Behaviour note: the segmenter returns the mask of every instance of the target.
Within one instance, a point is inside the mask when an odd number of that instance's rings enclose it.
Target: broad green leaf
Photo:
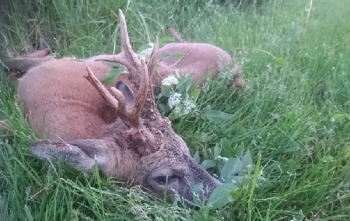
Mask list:
[[[198,88],[194,89],[191,93],[191,95],[190,95],[192,100],[195,102],[196,102],[200,94],[201,90],[200,88]]]
[[[196,221],[218,221],[218,219],[213,217],[208,216],[205,212],[204,214],[203,211],[199,210],[200,211],[196,211],[194,212],[191,220]]]
[[[169,97],[171,92],[171,88],[170,86],[162,85],[161,86],[161,90],[160,95],[165,97]]]
[[[221,146],[220,148],[220,146],[217,142],[214,148],[214,159],[217,159],[221,152],[222,148]]]
[[[244,142],[240,142],[242,143],[236,145],[234,148],[236,151],[237,155],[243,155],[245,150],[246,150],[246,148]]]
[[[191,187],[193,193],[198,194],[198,195],[201,194],[201,190],[202,191],[204,186],[203,183],[198,183]]]
[[[334,114],[333,117],[335,121],[340,121],[346,118],[349,119],[350,119],[350,114]]]
[[[241,160],[245,167],[249,166],[253,164],[252,159],[252,158],[251,154],[249,150],[247,150],[246,154],[243,156]]]
[[[200,158],[198,150],[197,150],[193,157],[194,161],[198,163],[200,163]]]
[[[123,67],[117,67],[119,68],[114,68],[109,72],[107,74],[103,80],[102,79],[102,83],[107,84],[113,84],[117,79],[121,73],[126,72],[126,69]]]
[[[167,60],[172,58],[176,58],[177,57],[181,59],[185,56],[185,53],[180,52],[176,52],[176,53],[167,54],[160,58],[159,61],[162,61]]]
[[[212,168],[216,166],[216,162],[213,160],[204,160],[201,165],[204,169],[207,169]]]
[[[287,63],[285,59],[281,57],[277,57],[274,59],[277,64],[281,65],[285,65]]]
[[[159,109],[163,112],[165,112],[169,110],[169,107],[166,105],[159,103],[158,105]]]
[[[161,47],[166,44],[172,42],[174,42],[174,39],[172,37],[168,36],[164,36],[164,37],[159,38],[159,43],[160,47]]]
[[[203,183],[198,183],[193,186],[192,187],[193,199],[195,204],[201,204],[201,198],[203,191],[204,186]]]
[[[190,88],[192,81],[193,74],[187,74],[187,75],[181,78],[180,79],[176,87],[178,92],[181,94],[187,94],[189,88]]]
[[[238,175],[234,175],[227,177],[224,182],[225,183],[230,183],[235,184],[239,183],[243,180],[243,176],[240,175],[236,176]]]
[[[136,52],[139,53],[151,47],[150,46],[149,44],[144,44],[142,45],[138,48]]]
[[[117,62],[107,61],[103,61],[103,64],[107,65],[113,68],[118,68],[122,66],[121,64]]]
[[[212,110],[208,105],[204,110],[204,115],[209,121],[214,122],[221,122],[229,119],[232,115],[221,111]]]
[[[238,190],[238,188],[236,185],[229,183],[225,183],[214,189],[214,190],[211,194],[207,202],[207,205],[216,208],[220,208],[224,206],[229,203],[233,202],[234,200],[233,196],[232,195],[233,191]]]
[[[227,161],[226,161],[221,171],[221,176],[220,174],[221,179],[226,180],[230,177],[234,175],[238,175],[244,168],[244,166],[242,162],[237,158],[231,158]]]

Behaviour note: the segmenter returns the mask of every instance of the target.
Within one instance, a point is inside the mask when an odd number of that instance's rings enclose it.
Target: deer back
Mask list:
[[[84,75],[86,75],[85,62],[75,60],[66,58],[60,59],[53,59],[43,62],[39,65],[32,68],[20,79],[17,95],[17,101],[22,107],[27,116],[29,123],[38,137],[52,139],[62,139],[68,141],[76,139],[93,138],[99,138],[103,137],[109,124],[115,121],[117,117],[117,113],[105,102],[88,81],[84,79]],[[87,61],[86,63],[90,66],[99,80],[102,80],[111,68],[101,62]],[[105,87],[110,88],[110,84]]]

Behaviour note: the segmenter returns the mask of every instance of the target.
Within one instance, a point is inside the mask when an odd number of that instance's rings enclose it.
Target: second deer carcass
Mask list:
[[[170,122],[166,117],[162,117],[155,104],[151,80],[154,75],[154,69],[158,61],[159,55],[158,40],[154,45],[153,51],[146,64],[144,59],[139,60],[131,48],[124,16],[120,10],[120,30],[122,49],[121,53],[103,59],[119,63],[126,67],[128,72],[121,75],[114,86],[104,85],[100,82],[111,68],[107,65],[93,59],[78,61],[69,58],[57,59],[41,57],[43,53],[37,53],[31,57],[5,60],[5,63],[14,70],[21,70],[25,65],[25,74],[19,81],[17,100],[23,107],[24,113],[35,133],[41,140],[30,145],[31,152],[41,158],[54,162],[64,162],[82,171],[93,171],[96,162],[102,173],[124,180],[132,180],[134,185],[140,185],[151,192],[161,196],[166,192],[170,195],[178,194],[187,200],[192,201],[192,187],[199,182],[203,184],[203,199],[207,199],[208,195],[221,184],[191,158],[187,145],[173,130]],[[24,64],[34,56],[30,66]]]
[[[161,79],[175,73],[181,76],[189,74],[193,74],[192,81],[193,84],[198,83],[201,79],[202,81],[205,74],[209,74],[215,77],[222,71],[230,71],[232,75],[232,89],[240,89],[244,84],[241,67],[235,62],[227,52],[216,46],[205,43],[189,43],[184,41],[179,34],[174,29],[170,28],[169,31],[177,43],[166,43],[159,51],[159,55],[161,60],[158,64],[158,73]],[[175,54],[181,56],[171,56]],[[161,59],[165,57],[167,59]]]

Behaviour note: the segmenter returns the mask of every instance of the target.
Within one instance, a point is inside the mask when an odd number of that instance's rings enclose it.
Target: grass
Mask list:
[[[2,52],[5,56],[10,49],[21,54],[38,47],[50,46],[61,56],[87,57],[99,53],[114,53],[119,51],[118,25],[116,11],[121,6],[125,11],[133,47],[138,48],[152,40],[154,36],[166,36],[166,25],[174,26],[189,41],[213,43],[225,49],[243,66],[246,88],[237,93],[225,89],[219,81],[213,81],[198,99],[197,106],[201,110],[210,105],[213,109],[227,113],[231,117],[222,121],[211,121],[198,114],[191,114],[173,122],[174,129],[186,140],[193,153],[198,150],[202,158],[211,158],[210,152],[217,143],[223,147],[221,155],[227,157],[241,156],[248,148],[256,164],[261,153],[260,181],[246,179],[242,184],[240,192],[234,194],[236,201],[219,209],[200,208],[196,210],[172,205],[108,177],[99,178],[98,173],[83,174],[63,166],[51,167],[32,156],[27,149],[28,145],[35,137],[14,103],[15,90],[10,86],[2,73],[0,84],[0,120],[6,119],[14,136],[0,139],[0,220],[156,220],[211,220],[349,220],[350,216],[350,145],[349,133],[350,85],[350,1],[313,1],[311,14],[306,27],[306,33],[302,32],[306,19],[309,1],[301,0],[289,1],[273,0],[255,9],[239,11],[227,5],[205,5],[205,1],[195,1],[186,4],[181,1],[141,1],[135,2],[117,1],[59,1],[15,1],[6,15],[9,22],[1,24]]]

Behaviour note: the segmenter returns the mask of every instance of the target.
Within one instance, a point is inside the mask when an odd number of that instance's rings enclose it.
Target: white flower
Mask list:
[[[168,105],[171,109],[178,105],[179,104],[180,104],[182,99],[181,98],[181,94],[179,93],[174,92],[176,93],[171,94],[168,99]]]
[[[219,155],[217,158],[218,159],[219,159],[225,162],[229,160],[228,159],[227,157],[223,157]]]
[[[153,50],[153,45],[155,44],[151,43],[149,45],[150,47],[145,49],[137,54],[138,58],[141,59],[143,58],[146,59],[150,56]]]
[[[175,107],[174,111],[175,115],[180,116],[182,115],[183,110],[182,106],[179,105]]]
[[[175,76],[171,75],[167,77],[162,80],[162,85],[167,86],[176,85],[178,82],[178,80]]]
[[[195,108],[195,103],[191,100],[185,100],[183,101],[184,109],[184,114],[188,114],[191,110]]]
[[[184,100],[181,105],[177,105],[174,110],[174,112],[175,114],[180,116],[189,114],[192,109],[195,108],[195,103],[191,100]]]

